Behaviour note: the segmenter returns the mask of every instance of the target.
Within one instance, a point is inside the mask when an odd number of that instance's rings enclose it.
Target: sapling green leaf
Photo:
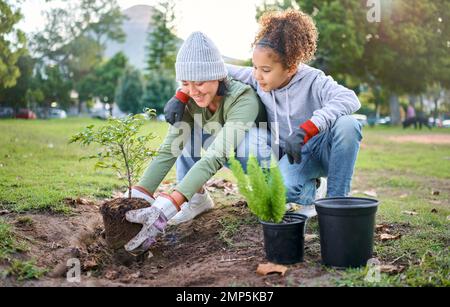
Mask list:
[[[101,168],[112,169],[116,171],[121,179],[125,180],[129,190],[128,197],[131,198],[131,188],[137,181],[142,172],[143,168],[151,158],[153,158],[158,152],[149,147],[150,141],[157,137],[153,134],[139,135],[142,128],[147,120],[156,115],[155,110],[149,109],[144,109],[145,114],[129,115],[123,118],[117,119],[108,119],[106,124],[96,129],[95,125],[89,125],[81,132],[71,137],[68,143],[79,143],[83,146],[88,146],[92,144],[100,145],[99,152],[95,155],[88,155],[79,159],[98,159],[94,168]]]

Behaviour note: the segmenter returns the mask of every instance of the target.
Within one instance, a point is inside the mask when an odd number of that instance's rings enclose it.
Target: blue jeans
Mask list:
[[[245,134],[245,137],[235,150],[235,157],[241,164],[246,173],[247,162],[250,155],[255,156],[261,166],[270,165],[271,155],[271,150],[268,144],[269,133],[266,129],[252,128]],[[210,146],[214,139],[211,135],[204,133],[201,128],[191,130],[191,139],[184,147],[182,153],[178,158],[176,162],[176,171],[177,181],[181,182],[182,180],[195,163],[201,159],[201,148],[206,149]],[[225,163],[224,167],[229,167],[228,163]]]
[[[292,202],[304,205],[311,205],[315,198],[316,188],[316,178],[324,177],[328,177],[327,197],[347,197],[350,191],[352,178],[361,140],[362,140],[361,124],[351,116],[342,116],[337,120],[332,128],[317,135],[310,140],[302,148],[302,162],[299,164],[290,164],[286,155],[281,158],[279,162],[279,166],[287,189],[287,196],[288,202]]]

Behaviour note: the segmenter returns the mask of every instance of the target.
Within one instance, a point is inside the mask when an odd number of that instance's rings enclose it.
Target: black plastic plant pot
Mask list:
[[[282,223],[277,224],[273,223],[261,222],[263,228],[266,257],[270,262],[281,264],[292,264],[304,261],[303,260],[304,252],[304,234],[305,224],[307,217],[301,214],[287,213],[284,217]]]
[[[326,265],[340,268],[357,267],[364,266],[372,256],[375,224],[375,215],[380,201],[374,199],[350,197],[351,198],[325,198],[314,201],[318,215],[320,235],[322,263]]]

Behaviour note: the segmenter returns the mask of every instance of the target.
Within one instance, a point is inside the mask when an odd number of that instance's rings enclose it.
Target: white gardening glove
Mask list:
[[[124,246],[128,252],[135,253],[141,253],[147,251],[150,247],[150,246],[156,242],[156,238],[158,234],[162,233],[167,225],[167,221],[177,214],[179,208],[172,201],[169,196],[162,194],[153,203],[151,207],[137,210],[133,210],[126,213],[126,218],[128,222],[142,224],[143,226],[140,232]]]
[[[151,194],[141,187],[140,187],[135,186],[131,188],[131,198],[136,198],[143,199],[147,201],[152,205],[155,200],[151,195]],[[124,195],[121,197],[125,198],[128,198],[130,189],[129,191],[129,188]]]

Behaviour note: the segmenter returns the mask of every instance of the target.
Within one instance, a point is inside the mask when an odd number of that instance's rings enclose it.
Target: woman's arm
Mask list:
[[[350,115],[357,111],[361,106],[359,99],[353,91],[339,84],[330,76],[326,76],[320,73],[312,85],[313,94],[315,98],[319,100],[324,107],[315,111],[310,121],[318,128],[319,131],[323,131],[333,126],[335,121],[340,117],[346,115]]]
[[[203,157],[195,164],[175,189],[182,194],[189,200],[217,171],[221,169],[226,162],[231,152],[235,150],[244,139],[245,133],[251,129],[259,113],[259,108],[262,107],[254,91],[249,88],[244,93],[237,98],[225,116],[225,124],[216,137],[214,141],[210,146]]]
[[[186,111],[183,116],[183,120],[175,126],[171,126],[168,133],[158,151],[158,155],[152,160],[137,185],[146,188],[150,193],[154,193],[162,181],[171,169],[172,168],[190,136],[193,123],[193,119],[190,113]],[[182,129],[176,128],[181,127]]]
[[[226,64],[227,72],[228,70],[228,75],[234,79],[242,82],[253,87],[256,91],[257,85],[257,83],[253,75],[253,68],[251,67],[235,66],[237,65]]]

